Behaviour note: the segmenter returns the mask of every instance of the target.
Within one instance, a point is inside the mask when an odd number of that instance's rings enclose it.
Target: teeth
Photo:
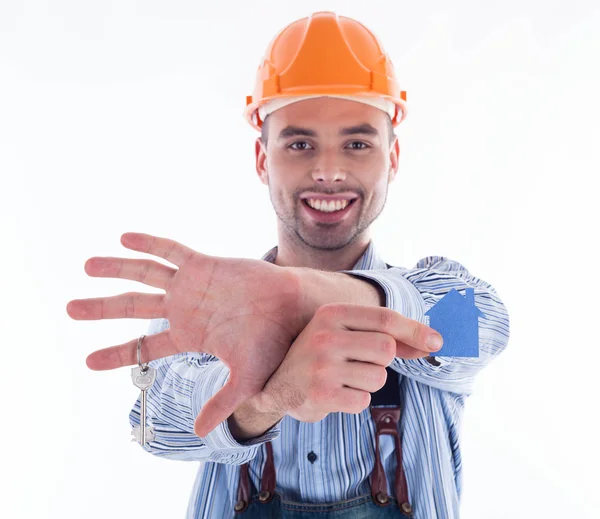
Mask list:
[[[324,212],[331,212],[341,210],[345,208],[350,202],[347,200],[328,201],[319,199],[308,199],[307,202],[311,207],[317,210]]]

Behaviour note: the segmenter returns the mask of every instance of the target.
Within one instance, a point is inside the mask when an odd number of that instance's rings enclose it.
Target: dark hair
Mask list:
[[[261,140],[266,149],[267,146],[268,132],[268,124],[270,113],[265,119],[262,124],[261,129]],[[393,141],[395,136],[393,124],[392,123],[392,119],[388,116],[386,119],[388,128],[389,140],[390,145]]]

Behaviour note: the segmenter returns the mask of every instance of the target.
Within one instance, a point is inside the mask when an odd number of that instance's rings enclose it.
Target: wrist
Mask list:
[[[296,284],[298,288],[299,310],[303,328],[311,321],[316,311],[320,305],[319,302],[322,298],[320,292],[319,281],[323,281],[319,271],[310,268],[300,267],[288,267],[297,280]]]
[[[228,419],[228,425],[231,433],[236,441],[241,442],[255,438],[264,434],[278,423],[284,417],[284,413],[279,413],[272,410],[265,404],[264,399],[260,397],[262,393],[253,397],[240,405]]]

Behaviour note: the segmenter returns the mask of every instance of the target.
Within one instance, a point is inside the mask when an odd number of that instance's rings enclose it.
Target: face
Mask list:
[[[266,147],[259,137],[256,143],[256,166],[261,181],[269,187],[270,197],[282,229],[289,237],[315,249],[326,250],[342,249],[362,235],[379,215],[385,204],[389,184],[395,176],[398,165],[399,146],[396,136],[391,143],[389,116],[381,110],[366,104],[344,99],[320,97],[292,103],[268,115]]]

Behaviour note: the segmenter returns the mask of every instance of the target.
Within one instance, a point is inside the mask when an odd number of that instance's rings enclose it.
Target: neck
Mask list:
[[[353,241],[343,248],[335,250],[329,250],[313,248],[298,239],[294,239],[280,229],[278,232],[279,237],[277,251],[277,255],[274,262],[276,265],[288,267],[303,267],[334,272],[341,270],[351,270],[356,263],[364,253],[368,246],[370,241],[369,231],[365,231]]]

